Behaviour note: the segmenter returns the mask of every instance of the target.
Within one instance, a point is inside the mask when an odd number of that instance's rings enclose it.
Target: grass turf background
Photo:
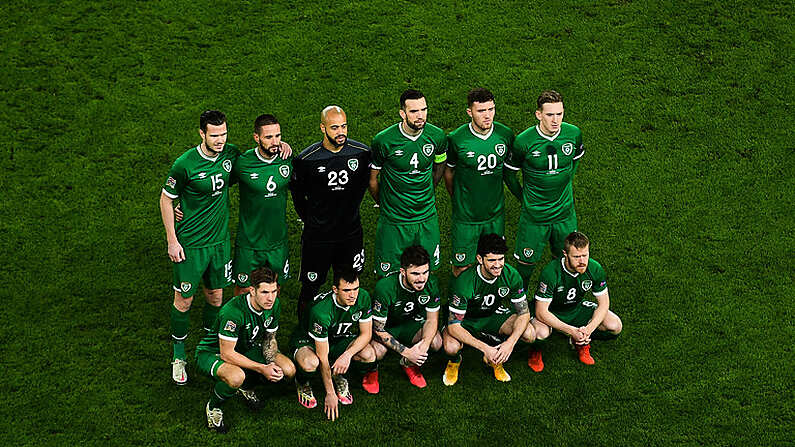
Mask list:
[[[4,401],[0,414],[7,423],[0,440],[25,445],[89,443],[186,445],[219,441],[204,429],[203,409],[211,383],[191,368],[191,384],[178,389],[169,382],[168,312],[171,274],[156,199],[172,161],[196,141],[199,111],[217,107],[229,116],[231,142],[250,148],[252,118],[267,111],[280,117],[285,140],[298,150],[319,139],[318,113],[326,104],[339,104],[347,111],[351,138],[368,142],[376,132],[397,120],[397,99],[403,88],[419,87],[429,99],[429,121],[449,131],[466,121],[464,94],[475,85],[488,87],[497,95],[498,119],[518,132],[533,124],[534,101],[540,90],[553,87],[565,94],[566,120],[583,128],[587,151],[574,183],[580,227],[593,239],[592,253],[609,271],[612,308],[624,319],[625,333],[615,342],[594,344],[596,367],[579,366],[560,337],[547,344],[545,372],[533,375],[519,354],[506,366],[515,380],[497,384],[468,351],[458,385],[448,389],[440,383],[444,360],[436,356],[425,369],[429,389],[410,389],[391,355],[382,366],[382,393],[372,398],[354,386],[355,405],[342,408],[339,422],[325,423],[322,413],[297,406],[292,386],[262,386],[268,409],[253,416],[236,400],[227,405],[227,419],[234,425],[224,442],[285,444],[366,443],[390,444],[471,443],[560,445],[787,444],[793,431],[793,226],[793,13],[787,2],[532,2],[353,2],[329,5],[298,2],[138,2],[134,3],[10,1],[1,5],[3,119],[11,138],[2,155],[0,216],[4,313],[1,317]],[[368,197],[363,206],[368,256],[372,257],[375,215]],[[290,208],[292,268],[297,273],[300,229]],[[519,205],[508,196],[507,237],[512,244]],[[298,284],[293,280],[284,290],[285,315],[292,315]],[[443,234],[448,227],[449,200],[441,188],[438,197]],[[194,310],[189,353],[199,337],[200,312]],[[285,318],[278,340],[284,348],[295,321]],[[450,275],[445,267],[438,272],[443,285]],[[449,241],[443,236],[443,253],[449,260]],[[363,283],[372,290],[373,276],[367,274]]]

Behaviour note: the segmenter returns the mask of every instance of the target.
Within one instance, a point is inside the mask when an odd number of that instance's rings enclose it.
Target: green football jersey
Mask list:
[[[557,223],[570,217],[574,209],[573,189],[572,182],[578,161],[585,153],[580,129],[573,125],[563,122],[558,133],[551,137],[543,134],[537,125],[526,130],[516,137],[510,159],[505,162],[506,169],[522,170],[523,184],[523,212],[530,222],[544,225]]]
[[[229,179],[234,164],[239,154],[237,147],[228,143],[221,153],[214,158],[207,157],[198,146],[188,150],[174,162],[162,191],[172,199],[179,199],[184,218],[176,224],[176,233],[179,243],[186,248],[200,248],[215,245],[229,240]]]
[[[549,310],[554,313],[564,313],[575,310],[589,292],[596,296],[607,293],[606,273],[602,267],[597,261],[590,259],[585,273],[571,273],[565,267],[565,257],[551,261],[545,268],[540,275],[538,288],[535,295],[535,300],[550,302]]]
[[[316,296],[308,317],[308,323],[305,327],[310,337],[317,341],[327,341],[331,344],[341,339],[354,336],[358,333],[358,324],[371,321],[371,298],[367,291],[361,288],[356,303],[352,306],[341,306],[336,299],[336,294],[330,291]]]
[[[447,165],[455,169],[453,181],[452,208],[452,217],[455,222],[466,223],[481,223],[504,213],[503,161],[508,158],[514,141],[514,134],[508,127],[495,121],[492,128],[485,136],[474,131],[471,123],[459,127],[448,135]]]
[[[424,322],[428,312],[438,312],[440,308],[440,297],[438,285],[435,277],[431,275],[422,291],[415,291],[407,289],[403,282],[403,274],[393,274],[378,281],[375,288],[372,299],[372,314],[374,319],[386,322],[386,328],[397,326],[410,321]]]
[[[434,187],[432,173],[434,163],[441,163],[446,160],[447,140],[443,130],[431,124],[426,124],[422,132],[415,137],[406,134],[403,130],[400,122],[380,132],[374,137],[371,149],[371,168],[380,170],[379,197],[381,215],[394,222],[418,222],[427,219],[436,212]]]
[[[236,239],[236,246],[259,250],[263,250],[286,243],[287,233],[286,211],[288,191],[288,185],[292,172],[291,158],[283,159],[277,155],[271,160],[263,158],[258,149],[254,148],[241,155],[234,164],[231,176],[232,182],[240,184],[240,201],[239,224]]]
[[[257,311],[252,307],[250,294],[243,294],[233,298],[221,308],[212,327],[196,347],[196,352],[205,352],[220,353],[219,339],[236,342],[235,351],[241,353],[246,353],[256,346],[262,344],[265,331],[274,332],[278,330],[280,311],[280,299],[276,299],[272,308],[268,310]]]
[[[502,307],[507,311],[506,299],[515,305],[527,299],[523,286],[523,281],[517,270],[512,266],[505,264],[502,274],[490,281],[485,279],[481,273],[481,266],[478,265],[468,269],[452,280],[452,295],[449,301],[449,311],[461,314],[465,314],[465,318],[482,318],[498,313],[498,309]]]

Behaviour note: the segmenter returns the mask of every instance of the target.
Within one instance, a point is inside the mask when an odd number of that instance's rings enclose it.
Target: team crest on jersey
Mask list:
[[[424,154],[428,157],[429,157],[433,154],[434,150],[434,148],[433,144],[428,143],[428,144],[423,145],[422,150],[423,154]]]
[[[224,160],[223,165],[222,163],[223,168],[227,173],[230,172],[231,172],[232,166],[232,161],[228,159],[226,160]]]
[[[264,321],[263,326],[267,328],[272,322],[273,320],[273,316],[270,316]]]
[[[359,312],[354,313],[351,318],[354,321],[358,321],[361,316],[362,316],[362,312],[361,311],[357,311]]]
[[[586,291],[590,290],[592,286],[592,281],[590,280],[583,280],[581,284],[583,290]]]
[[[528,248],[524,248],[523,251],[524,256],[528,258],[532,257],[534,253],[534,250]]]
[[[500,287],[498,290],[498,292],[499,296],[503,298],[508,295],[509,291],[509,288],[507,287]]]
[[[174,177],[169,176],[166,182],[166,185],[171,188],[175,188],[176,186],[176,179],[172,178]]]
[[[309,272],[307,273],[307,277],[310,281],[314,282],[317,278],[317,273],[315,272]]]
[[[279,168],[279,172],[282,176],[284,178],[288,178],[290,174],[290,167],[287,165],[281,165]]]
[[[461,262],[462,262],[465,260],[466,256],[466,254],[464,253],[456,253],[455,256],[456,261]]]
[[[349,159],[347,162],[348,167],[353,171],[355,171],[358,169],[359,165],[358,159]]]
[[[506,145],[501,143],[496,145],[495,144],[494,150],[495,148],[495,152],[500,156],[502,156],[505,154],[506,150]]]
[[[561,148],[564,155],[571,155],[571,152],[572,154],[574,148],[572,143],[564,143]]]
[[[236,323],[234,321],[230,320],[228,320],[225,325],[224,327],[224,331],[231,332],[232,332],[236,331],[237,327]]]
[[[248,275],[244,273],[240,273],[239,275],[238,273],[238,283],[240,284],[245,283],[248,279]]]
[[[430,296],[428,295],[420,295],[418,298],[419,303],[423,305],[427,304],[430,300]]]
[[[383,263],[383,261],[380,265],[381,270],[385,272],[389,271],[391,264],[389,263]]]
[[[192,287],[190,282],[182,282],[180,286],[182,292],[186,292],[190,291],[191,287]]]

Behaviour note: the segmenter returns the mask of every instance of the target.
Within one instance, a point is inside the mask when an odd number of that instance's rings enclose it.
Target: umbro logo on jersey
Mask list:
[[[424,154],[428,157],[429,157],[433,154],[434,150],[434,148],[433,144],[428,143],[428,144],[423,145],[422,150],[423,154]]]
[[[313,282],[316,281],[318,276],[316,272],[308,272],[307,274],[307,278],[311,281]]]
[[[327,169],[323,166],[319,166],[321,167],[318,167],[318,172],[320,173],[324,173],[326,170]]]
[[[504,298],[509,292],[509,288],[507,287],[500,287],[498,290],[498,292],[499,296]]]
[[[592,281],[590,280],[585,280],[581,283],[583,291],[587,291],[591,289],[592,285]]]
[[[207,177],[207,174],[205,172],[201,172],[198,174],[198,178],[201,179],[203,179]]]
[[[534,157],[539,157],[541,154],[541,152],[537,150],[535,150],[531,152],[531,155]]]
[[[396,150],[394,153],[394,155],[398,156],[402,156],[403,155],[403,151],[401,150]]]
[[[572,151],[573,153],[573,148],[574,148],[572,143],[566,143],[562,145],[561,149],[564,155],[571,155]]]
[[[251,179],[254,180],[259,178],[259,174],[257,173],[251,173],[250,176]]]
[[[475,154],[473,151],[468,151],[466,154],[468,158],[474,158]]]
[[[231,160],[227,160],[229,159],[225,160],[224,159],[223,165],[222,163],[223,169],[227,172],[231,172],[232,167],[232,163]]]
[[[505,154],[506,150],[506,145],[501,143],[502,144],[499,144],[495,145],[495,151],[499,156],[503,156]]]
[[[359,163],[357,159],[349,159],[347,163],[349,168],[353,171],[355,171],[358,169],[359,165]]]
[[[284,178],[288,178],[290,174],[290,167],[286,165],[283,165],[279,167],[279,172]]]

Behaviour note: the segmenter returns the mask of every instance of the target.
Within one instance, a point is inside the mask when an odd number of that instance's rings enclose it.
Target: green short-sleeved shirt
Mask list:
[[[453,280],[451,297],[449,301],[449,310],[458,314],[465,314],[465,319],[481,318],[493,315],[501,305],[506,304],[504,300],[510,300],[513,306],[526,300],[522,279],[517,270],[510,265],[506,264],[501,275],[489,281],[482,276],[480,264],[466,270]]]
[[[446,159],[447,139],[443,130],[431,124],[426,124],[422,132],[416,136],[410,136],[403,131],[401,123],[397,123],[380,132],[374,137],[371,148],[372,157],[370,167],[381,171],[379,189],[380,215],[394,222],[405,223],[419,222],[428,218],[436,212],[435,195],[432,172],[434,163],[443,163]]]
[[[286,208],[287,204],[288,185],[292,172],[291,158],[283,159],[277,155],[271,160],[262,157],[258,149],[254,148],[241,155],[234,164],[231,176],[232,183],[239,183],[240,193],[240,203],[239,224],[236,239],[236,246],[259,250],[263,250],[285,244],[287,240]]]
[[[565,267],[565,258],[561,258],[552,261],[543,269],[539,279],[539,284],[535,294],[535,300],[550,302],[549,310],[554,314],[560,314],[575,311],[588,293],[592,293],[595,298],[608,292],[605,271],[597,261],[590,259],[585,273],[571,273]]]
[[[372,298],[373,318],[386,323],[386,329],[412,321],[424,322],[428,312],[439,312],[441,299],[437,282],[435,276],[430,276],[423,290],[417,291],[407,289],[403,282],[403,275],[398,273],[379,280],[376,285]]]
[[[304,327],[309,336],[316,341],[326,341],[332,344],[341,339],[355,336],[358,332],[359,323],[371,321],[371,298],[366,290],[360,289],[356,303],[351,306],[343,306],[338,303],[334,292],[327,292],[316,297],[308,316],[308,320]]]
[[[563,122],[558,133],[551,137],[543,134],[536,125],[519,134],[515,139],[510,159],[505,162],[505,168],[522,171],[523,185],[523,214],[534,224],[553,224],[568,218],[574,208],[573,189],[572,182],[578,162],[585,153],[580,129],[573,125]]]
[[[218,244],[229,240],[229,194],[228,190],[231,172],[238,155],[238,148],[228,143],[214,159],[204,154],[199,146],[189,149],[174,162],[163,187],[163,192],[172,199],[179,199],[184,218],[176,224],[176,235],[181,245],[186,248],[202,248]]]
[[[510,155],[515,136],[509,127],[495,121],[492,128],[485,136],[474,131],[471,123],[459,127],[448,135],[447,165],[455,170],[453,181],[452,208],[452,218],[454,222],[465,223],[482,223],[503,214],[504,208],[503,163]]]
[[[236,342],[235,351],[244,354],[257,345],[261,345],[265,331],[274,332],[278,330],[280,311],[280,299],[276,299],[272,308],[268,310],[255,311],[251,302],[252,298],[250,294],[243,294],[233,298],[221,308],[213,325],[205,336],[199,343],[196,348],[197,353],[203,352],[220,353],[219,339]]]

